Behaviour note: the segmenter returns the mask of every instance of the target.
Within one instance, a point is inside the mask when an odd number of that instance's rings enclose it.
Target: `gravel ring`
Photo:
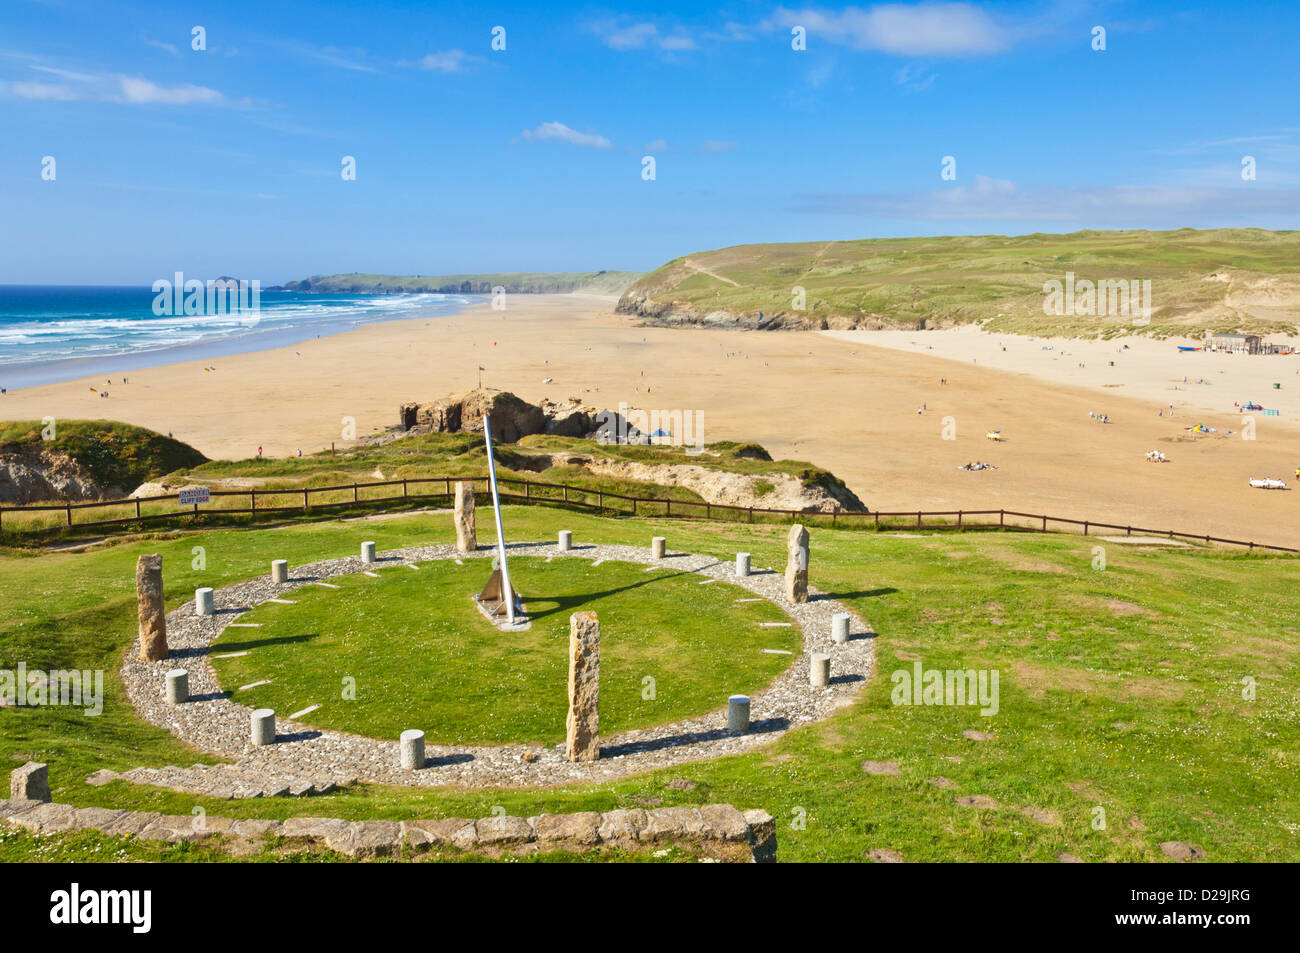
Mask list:
[[[663,561],[653,559],[645,548],[610,545],[576,546],[564,554],[554,543],[509,545],[511,555],[613,560],[693,572],[735,584],[777,605],[794,620],[802,632],[802,652],[767,687],[751,696],[751,731],[738,736],[726,733],[726,706],[699,717],[601,738],[602,755],[596,762],[567,762],[561,745],[549,748],[525,745],[475,746],[426,745],[426,767],[412,771],[399,767],[399,742],[325,730],[277,717],[277,742],[256,748],[249,743],[250,709],[227,698],[209,661],[209,646],[238,615],[272,598],[281,597],[302,586],[369,569],[443,559],[492,558],[495,548],[464,554],[449,545],[408,548],[381,553],[374,564],[363,563],[358,555],[293,567],[288,583],[274,584],[268,575],[214,591],[214,616],[197,617],[193,600],[166,615],[169,658],[155,662],[141,661],[137,637],[120,671],[129,699],[142,718],[198,748],[235,761],[242,767],[274,773],[411,786],[540,786],[607,781],[658,768],[746,752],[768,744],[791,729],[824,719],[851,701],[874,671],[873,630],[844,605],[810,587],[810,602],[794,605],[784,599],[782,573],[755,569],[746,577],[736,577],[733,563],[693,554],[669,553]],[[172,706],[165,701],[165,672],[178,666],[189,670],[190,703]],[[828,653],[832,660],[832,680],[826,688],[813,689],[808,678],[810,653]],[[832,615],[849,613],[851,639],[842,645],[831,641]]]

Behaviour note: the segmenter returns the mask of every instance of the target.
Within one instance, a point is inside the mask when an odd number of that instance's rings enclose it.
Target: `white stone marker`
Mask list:
[[[733,733],[743,733],[749,730],[750,710],[750,700],[748,696],[742,695],[731,695],[728,700],[727,723],[727,731]]]
[[[849,639],[851,616],[847,613],[835,613],[832,618],[832,640],[836,643],[846,643]]]
[[[169,704],[181,704],[188,701],[188,670],[176,668],[166,672],[166,699]]]
[[[370,564],[376,561],[375,541],[367,541],[361,543],[361,558],[363,563]]]
[[[262,746],[272,744],[276,737],[275,722],[275,713],[273,709],[264,708],[254,710],[251,714],[251,744],[255,746]]]
[[[652,538],[652,557],[657,560],[665,558],[666,550],[666,537],[657,536]]]
[[[572,547],[572,532],[565,530],[558,533],[558,550],[562,552],[570,551]]]
[[[197,588],[195,593],[196,613],[197,616],[212,616],[214,613],[214,602],[213,589],[209,587]]]
[[[747,577],[750,573],[750,562],[751,554],[747,552],[741,552],[736,555],[735,573],[737,577]]]
[[[400,736],[400,761],[402,769],[411,770],[423,768],[425,763],[425,734],[422,730],[414,729],[403,730]]]
[[[272,560],[271,578],[272,582],[279,584],[287,583],[288,579],[288,565],[287,560]]]
[[[810,685],[815,688],[822,688],[828,685],[830,678],[830,667],[831,659],[829,655],[824,653],[815,653],[811,655],[810,670]]]

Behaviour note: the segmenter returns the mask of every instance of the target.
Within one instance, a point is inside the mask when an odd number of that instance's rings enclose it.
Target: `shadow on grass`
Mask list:
[[[309,641],[319,637],[319,633],[310,633],[306,634],[293,635],[239,642],[223,642],[219,641],[205,648],[179,650],[176,654],[187,653],[191,655],[223,654],[235,651],[241,651],[274,645],[299,643]]]
[[[647,741],[631,742],[618,745],[601,746],[600,758],[612,758],[639,752],[654,751],[737,737],[725,729],[715,729],[706,731],[690,732]],[[789,719],[781,717],[760,720],[751,722],[749,731],[744,734],[761,734],[785,731],[790,725]]]
[[[593,601],[625,592],[668,579],[679,577],[691,577],[697,574],[687,571],[680,571],[667,574],[660,574],[623,586],[595,592],[556,596],[540,596],[534,595],[527,597],[530,608],[530,617],[533,621],[553,614],[574,612]],[[534,612],[531,608],[541,601],[552,603],[554,607]]]

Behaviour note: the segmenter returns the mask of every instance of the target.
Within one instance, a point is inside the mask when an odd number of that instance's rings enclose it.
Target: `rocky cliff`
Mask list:
[[[44,448],[0,454],[0,504],[21,505],[53,501],[88,501],[122,496],[121,488],[100,488],[83,468],[67,455]]]

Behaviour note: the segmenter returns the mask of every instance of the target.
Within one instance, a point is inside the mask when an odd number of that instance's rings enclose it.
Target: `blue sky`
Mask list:
[[[1300,205],[1300,84],[1294,64],[1300,5],[1117,3],[783,5],[776,3],[581,5],[242,2],[213,4],[6,0],[0,18],[0,283],[148,283],[179,270],[197,278],[228,274],[274,283],[315,273],[350,271],[431,274],[480,271],[650,269],[677,255],[736,243],[1131,227],[1295,226]],[[505,26],[506,50],[491,50],[494,26]],[[656,179],[642,180],[642,156],[655,157]],[[794,26],[807,30],[807,50],[792,50]],[[956,180],[941,179],[943,156],[956,159]],[[344,155],[356,159],[355,181],[340,177]],[[191,49],[196,25],[205,29],[206,50]],[[1255,157],[1256,179],[1241,178],[1246,155]],[[1105,27],[1106,50],[1092,49],[1096,26]],[[42,179],[44,157],[54,157],[55,180]]]

